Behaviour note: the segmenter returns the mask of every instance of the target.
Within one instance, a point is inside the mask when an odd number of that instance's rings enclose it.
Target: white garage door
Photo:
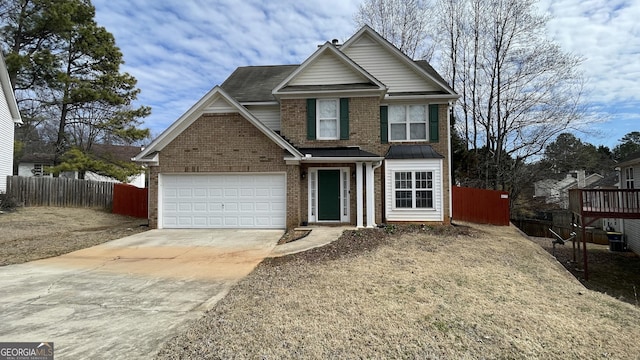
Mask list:
[[[161,178],[161,219],[163,228],[274,228],[281,229],[285,228],[286,209],[285,174],[219,174],[215,175],[187,174],[163,174]]]

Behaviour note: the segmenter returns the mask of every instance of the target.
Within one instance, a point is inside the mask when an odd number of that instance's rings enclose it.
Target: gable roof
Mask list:
[[[19,124],[23,124],[21,117],[13,89],[5,62],[3,57],[0,53],[0,84],[5,97],[7,101],[10,112],[12,118],[14,123]]]
[[[460,97],[436,71],[431,66],[427,61],[421,60],[415,61],[410,58],[391,43],[366,24],[359,31],[350,38],[341,46],[340,50],[344,52],[356,43],[362,38],[366,36],[388,51],[400,61],[420,75],[426,80],[433,82],[442,89],[442,94],[452,99],[456,99]]]
[[[636,164],[640,164],[640,152],[638,152],[630,155],[624,159],[619,163],[617,167],[624,167]]]
[[[301,158],[302,154],[292,145],[261,122],[236,100],[229,95],[226,91],[219,86],[216,86],[204,96],[168,128],[147,147],[134,157],[134,161],[145,162],[157,162],[157,156],[155,155],[165,147],[194,122],[205,112],[214,113],[218,110],[222,112],[236,111],[259,130],[283,149],[286,150],[297,159]]]
[[[386,86],[338,49],[336,46],[329,42],[326,42],[298,67],[287,76],[283,81],[273,88],[272,94],[277,97],[282,94],[291,92],[340,91],[358,90],[378,92],[382,92],[386,91]],[[339,63],[345,67],[345,71],[350,71],[356,78],[363,79],[356,82],[334,83],[311,85],[296,85],[292,83],[306,71],[310,69],[323,55],[330,55],[336,57]]]
[[[273,89],[296,69],[301,65],[280,65],[278,66],[253,66],[239,67],[225,80],[221,86],[228,94],[240,102],[273,102],[276,100],[272,93]]]

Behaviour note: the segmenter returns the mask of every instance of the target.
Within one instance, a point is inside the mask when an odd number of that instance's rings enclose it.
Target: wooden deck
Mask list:
[[[585,218],[607,218],[630,219],[640,219],[640,189],[573,189],[569,191],[569,208],[574,214],[579,215]]]
[[[586,235],[585,228],[601,218],[624,219],[640,219],[640,189],[573,189],[569,191],[569,208],[572,213],[577,216],[577,220],[579,224],[583,251],[582,257],[583,263],[584,279],[588,281],[588,257],[586,245]],[[574,262],[576,259],[576,249],[574,244]]]

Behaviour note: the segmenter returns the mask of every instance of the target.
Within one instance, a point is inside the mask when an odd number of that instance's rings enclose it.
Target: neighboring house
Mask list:
[[[20,160],[18,167],[18,176],[22,176],[26,177],[33,176],[53,176],[47,172],[47,168],[54,165],[54,154],[48,153],[33,153],[29,154],[25,154]],[[141,148],[137,146],[94,144],[91,149],[93,155],[103,159],[112,159],[122,161],[132,161],[131,159],[140,152]],[[113,178],[101,175],[89,171],[85,173],[85,180],[113,182],[120,182]],[[145,188],[145,173],[143,172],[138,175],[131,177],[127,183],[141,188]],[[73,178],[78,178],[77,172],[65,172],[60,174],[60,177]]]
[[[640,189],[640,153],[636,153],[618,164],[617,171],[619,168],[620,184],[620,189]],[[627,243],[628,248],[640,256],[640,219],[618,219],[616,223],[612,224],[615,230],[624,233]],[[637,208],[640,206],[640,199],[636,198],[635,200],[635,204],[629,204]]]
[[[4,59],[0,54],[0,84],[3,96],[0,100],[0,193],[6,192],[6,182],[7,176],[13,175],[13,161],[14,139],[14,129],[16,125],[22,124],[22,122],[18,107]]]
[[[150,166],[149,197],[150,226],[160,228],[292,228],[306,223],[347,224],[370,227],[389,222],[447,223],[451,217],[450,176],[449,110],[458,96],[426,61],[413,61],[366,25],[341,46],[336,40],[324,44],[300,65],[239,67],[221,86],[216,86],[179,118],[135,158]]]
[[[549,179],[541,180],[534,183],[534,197],[540,197],[545,199],[545,203],[558,205],[562,209],[569,209],[569,189],[578,189],[591,188],[592,185],[604,179],[604,176],[596,173],[586,176],[585,171],[584,170],[570,171],[562,180]]]

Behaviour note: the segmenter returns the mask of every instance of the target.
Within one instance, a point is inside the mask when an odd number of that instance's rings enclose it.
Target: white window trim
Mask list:
[[[341,214],[339,222],[344,223],[350,222],[350,167],[317,167],[317,168],[308,168],[308,223],[336,223],[336,221],[318,220],[317,217],[318,201],[317,197],[318,191],[318,170],[340,170],[340,212]]]
[[[634,189],[635,187],[634,175],[634,171],[633,167],[629,167],[625,169],[625,188],[628,189]]]
[[[388,138],[388,142],[427,142],[429,139],[429,104],[388,104],[388,108],[395,106],[401,106],[405,107],[405,122],[402,123],[398,122],[393,122],[389,118],[387,122],[388,130],[387,128]],[[424,106],[425,110],[425,139],[410,139],[410,126],[412,123],[416,124],[418,123],[422,124],[422,122],[411,122],[410,119],[410,114],[409,110],[410,106]],[[392,138],[391,124],[406,124],[405,133],[405,139],[399,139],[395,140]]]
[[[392,190],[392,209],[395,211],[405,211],[424,210],[426,211],[431,210],[435,210],[435,191],[434,172],[430,170],[395,170],[391,172]],[[412,197],[412,207],[397,207],[396,198],[396,191],[411,191]],[[396,189],[395,182],[395,177],[396,173],[411,173],[411,188],[403,189]],[[416,191],[431,191],[432,199],[432,207],[416,207],[417,200],[416,195]],[[431,173],[432,188],[416,188],[416,173],[420,172]]]
[[[316,99],[316,135],[317,133],[316,140],[339,140],[340,130],[340,103],[339,99],[331,98],[322,98],[320,99]],[[320,114],[320,101],[334,101],[336,104],[336,115],[335,119],[336,123],[336,131],[335,136],[331,137],[321,137],[320,124],[321,120],[330,120],[329,118],[321,119]]]

